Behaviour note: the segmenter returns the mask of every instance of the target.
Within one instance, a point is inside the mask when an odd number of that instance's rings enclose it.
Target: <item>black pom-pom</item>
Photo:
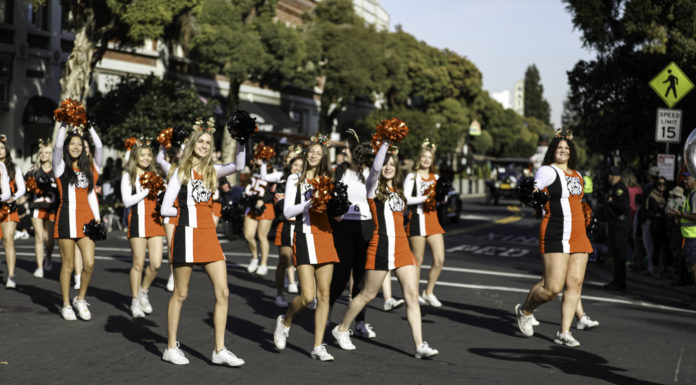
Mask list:
[[[241,110],[236,110],[227,122],[227,128],[232,138],[236,139],[239,143],[244,144],[253,137],[257,129],[255,119],[250,116],[248,112]]]
[[[265,211],[266,207],[265,203],[260,206],[256,206],[256,202],[254,202],[253,206],[251,206],[252,213],[256,216],[258,216],[262,215]]]
[[[172,136],[171,143],[173,148],[180,148],[180,147],[185,140],[189,135],[189,131],[185,129],[180,127],[174,127],[172,132]]]
[[[331,199],[327,205],[327,212],[330,217],[338,217],[342,216],[350,209],[351,203],[348,198],[347,185],[340,182],[336,182],[333,190]]]
[[[599,229],[599,222],[596,217],[592,217],[589,223],[586,227],[586,233],[589,237],[590,236],[594,235]]]
[[[549,198],[547,193],[540,191],[534,191],[534,179],[531,177],[526,177],[521,179],[516,189],[517,194],[520,201],[523,205],[536,209],[541,209],[545,205]]]
[[[452,182],[450,179],[442,178],[442,177],[437,180],[435,188],[435,198],[436,202],[443,202],[447,198],[448,194],[452,189]]]
[[[49,177],[44,173],[37,173],[36,177],[35,177],[38,188],[44,192],[49,191],[51,188],[51,181]]]
[[[234,220],[235,209],[234,204],[230,203],[223,205],[221,209],[221,219],[226,222],[231,224]]]
[[[106,228],[104,224],[96,222],[93,218],[91,221],[83,226],[83,230],[84,234],[94,241],[105,240],[107,236]]]

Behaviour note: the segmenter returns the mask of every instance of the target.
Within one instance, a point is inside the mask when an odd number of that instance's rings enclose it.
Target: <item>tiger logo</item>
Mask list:
[[[567,184],[567,187],[570,195],[577,196],[581,195],[583,191],[583,187],[580,178],[576,177],[569,176],[565,176]]]
[[[403,212],[405,209],[405,203],[401,197],[397,194],[391,191],[388,201],[390,208],[393,212]]]
[[[207,202],[210,198],[212,194],[211,190],[204,185],[202,180],[194,179],[191,181],[192,187],[192,197],[196,203],[200,203]]]
[[[76,188],[85,189],[87,189],[89,185],[89,182],[87,177],[83,172],[79,171],[76,172],[77,179]]]

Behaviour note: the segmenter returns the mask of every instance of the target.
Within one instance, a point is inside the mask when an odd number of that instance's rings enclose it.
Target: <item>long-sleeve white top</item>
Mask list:
[[[141,201],[146,198],[149,193],[149,189],[143,189],[142,185],[139,182],[137,176],[135,181],[136,186],[135,193],[133,193],[133,187],[131,183],[131,178],[129,172],[124,172],[121,182],[121,194],[123,203],[125,207],[131,207],[137,204]]]

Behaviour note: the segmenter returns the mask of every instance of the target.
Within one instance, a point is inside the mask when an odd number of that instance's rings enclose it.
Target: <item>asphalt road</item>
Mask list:
[[[542,323],[528,339],[518,331],[512,311],[540,276],[541,266],[536,250],[537,221],[514,205],[484,206],[481,199],[466,201],[461,222],[446,225],[446,264],[436,291],[444,306],[438,309],[423,307],[423,331],[425,339],[441,353],[433,360],[415,360],[404,308],[383,313],[381,297],[369,305],[367,318],[377,333],[376,341],[353,338],[357,351],[341,351],[327,332],[328,351],[337,359],[324,363],[310,359],[314,312],[306,310],[295,320],[285,351],[276,352],[272,340],[275,316],[284,312],[273,305],[272,269],[265,278],[249,275],[244,268],[249,259],[245,243],[222,240],[229,266],[230,302],[226,339],[228,348],[247,362],[242,368],[226,368],[209,363],[213,345],[212,312],[214,302],[211,285],[202,269],[194,269],[189,296],[182,311],[179,339],[191,364],[179,367],[160,360],[167,336],[166,309],[169,293],[164,289],[169,270],[165,263],[149,295],[155,311],[145,319],[132,319],[129,311],[130,299],[128,279],[131,252],[123,233],[111,233],[109,239],[97,244],[96,272],[87,295],[93,320],[66,322],[60,316],[59,265],[43,279],[33,278],[33,240],[18,241],[17,290],[0,289],[0,382],[4,384],[134,384],[141,383],[190,384],[227,382],[245,384],[344,384],[348,383],[417,384],[449,383],[484,384],[605,384],[696,384],[696,312],[680,307],[686,295],[677,290],[641,281],[630,281],[626,294],[607,292],[600,286],[611,277],[607,267],[590,264],[582,297],[586,312],[601,323],[597,330],[572,332],[583,346],[569,349],[552,343],[560,321],[560,301],[552,300],[534,314]],[[337,323],[346,309],[345,297],[336,305],[330,320]],[[272,248],[271,266],[276,263],[276,249]],[[399,285],[394,282],[394,295],[400,297]]]

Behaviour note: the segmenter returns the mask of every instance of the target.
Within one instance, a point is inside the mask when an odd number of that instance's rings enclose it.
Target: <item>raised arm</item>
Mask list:
[[[103,146],[101,141],[94,127],[90,125],[89,131],[95,148],[93,158],[94,164],[98,172],[101,174],[101,170],[103,158]]]
[[[284,204],[283,210],[283,214],[285,218],[289,219],[296,216],[300,214],[307,208],[311,206],[311,199],[305,201],[298,204],[294,204],[295,197],[297,193],[297,189],[299,188],[299,177],[296,173],[288,177],[286,184]]]
[[[166,161],[164,147],[160,146],[158,152],[156,156],[156,160],[157,164],[161,167],[165,174],[165,175],[168,174],[170,169],[171,165],[170,163]]]
[[[123,203],[125,207],[129,207],[133,206],[137,204],[145,198],[149,193],[149,189],[144,189],[141,191],[134,194],[132,193],[133,189],[131,182],[130,174],[127,172],[125,172],[122,177],[121,184],[121,194]]]
[[[237,143],[236,154],[235,161],[227,164],[221,165],[215,165],[216,170],[218,178],[226,176],[243,169],[246,161],[246,146],[240,143]]]
[[[269,175],[267,172],[267,166],[264,160],[263,162],[262,160],[260,168],[261,166],[260,175],[261,179],[267,182],[275,183],[279,182],[282,178],[283,177],[283,173],[278,171],[275,171]]]
[[[52,157],[52,168],[54,175],[56,179],[60,178],[64,172],[65,166],[63,159],[63,150],[64,144],[66,137],[66,129],[64,124],[61,124],[58,133],[56,137],[55,145]]]
[[[15,174],[15,182],[17,190],[13,196],[13,197],[15,201],[22,197],[26,192],[26,188],[25,183],[21,169],[18,167],[16,167]]]
[[[161,208],[161,214],[164,216],[168,216],[172,217],[177,215],[177,210],[174,206],[175,199],[179,193],[181,186],[178,176],[178,169],[175,169],[173,174],[168,182]]]
[[[388,149],[390,144],[388,141],[384,141],[382,145],[376,155],[371,168],[368,176],[365,182],[367,193],[367,198],[372,199],[375,197],[377,184],[379,177],[385,161]]]
[[[7,172],[6,167],[3,162],[0,162],[0,189],[1,187],[0,202],[4,202],[8,201],[11,197],[11,190],[9,182],[9,177]]]

